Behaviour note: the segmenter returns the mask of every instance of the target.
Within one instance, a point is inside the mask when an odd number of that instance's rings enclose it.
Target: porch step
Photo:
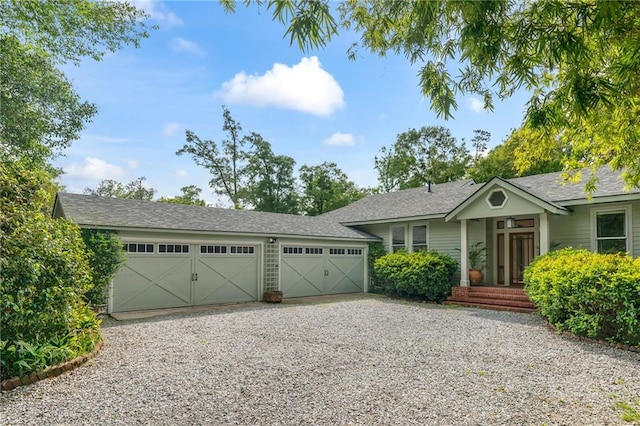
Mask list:
[[[451,296],[443,303],[448,304],[453,304],[472,307],[520,312],[536,312],[536,307],[529,299],[523,289],[517,288],[489,287],[454,287]]]

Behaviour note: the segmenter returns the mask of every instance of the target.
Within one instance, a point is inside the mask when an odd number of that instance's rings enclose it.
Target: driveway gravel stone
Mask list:
[[[206,311],[183,313],[126,321],[104,320],[105,346],[95,359],[70,373],[0,394],[0,424],[5,425],[193,425],[391,424],[410,425],[591,425],[625,424],[615,403],[640,399],[640,354],[560,336],[547,328],[538,315],[450,307],[394,300],[374,295],[360,295],[309,300],[293,300],[277,305],[255,303],[212,308]]]

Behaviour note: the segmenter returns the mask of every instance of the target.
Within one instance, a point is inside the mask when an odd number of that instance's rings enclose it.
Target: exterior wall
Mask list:
[[[508,197],[503,207],[497,208],[490,208],[486,200],[487,196],[493,191],[489,189],[486,194],[481,196],[467,206],[457,216],[458,219],[465,219],[500,217],[515,216],[525,214],[538,214],[544,212],[541,207],[507,190],[503,189],[504,193],[506,193]],[[497,189],[501,187],[497,186],[493,187]]]
[[[602,204],[594,203],[572,207],[573,212],[568,216],[549,215],[550,237],[551,245],[557,244],[561,247],[566,247],[571,246],[577,248],[583,248],[589,250],[595,250],[592,234],[591,225],[592,218],[591,211],[600,208],[614,208],[618,206],[631,206],[632,235],[631,236],[632,255],[636,257],[640,256],[640,201],[634,201],[630,202],[612,203]]]

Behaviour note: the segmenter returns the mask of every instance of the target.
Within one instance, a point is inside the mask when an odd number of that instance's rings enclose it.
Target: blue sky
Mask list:
[[[55,163],[65,171],[61,181],[69,192],[82,192],[85,187],[94,187],[103,179],[114,179],[125,183],[144,175],[149,185],[157,190],[157,196],[178,196],[181,187],[193,184],[203,188],[203,197],[210,203],[223,204],[208,186],[210,175],[187,156],[178,157],[174,154],[185,143],[184,130],[190,129],[203,139],[223,140],[222,104],[227,107],[246,133],[254,130],[270,142],[275,153],[293,156],[298,166],[333,161],[359,186],[377,186],[377,178],[373,167],[374,157],[381,147],[393,145],[398,133],[423,126],[441,125],[450,129],[457,139],[472,137],[474,128],[492,132],[491,147],[501,143],[510,130],[520,125],[527,97],[523,92],[502,103],[497,103],[494,112],[482,111],[480,98],[468,96],[458,98],[459,108],[453,120],[438,119],[419,92],[417,68],[401,57],[380,58],[363,51],[355,62],[347,58],[346,50],[358,37],[346,32],[320,51],[302,52],[283,37],[285,28],[264,9],[238,7],[236,14],[228,15],[216,1],[144,1],[134,2],[151,16],[150,24],[159,25],[138,49],[128,48],[106,56],[100,63],[88,60],[78,67],[68,66],[63,69],[82,97],[98,106],[98,114],[75,143]]]

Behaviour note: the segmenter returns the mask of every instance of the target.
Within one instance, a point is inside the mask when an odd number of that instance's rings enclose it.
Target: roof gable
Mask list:
[[[447,214],[445,218],[446,221],[457,219],[468,219],[472,218],[506,216],[527,213],[539,213],[544,211],[548,211],[555,214],[568,214],[569,210],[565,207],[530,192],[518,185],[498,177],[494,177],[488,182],[484,186],[462,202]],[[493,192],[500,190],[505,194],[505,203],[501,206],[491,206],[486,200]]]

